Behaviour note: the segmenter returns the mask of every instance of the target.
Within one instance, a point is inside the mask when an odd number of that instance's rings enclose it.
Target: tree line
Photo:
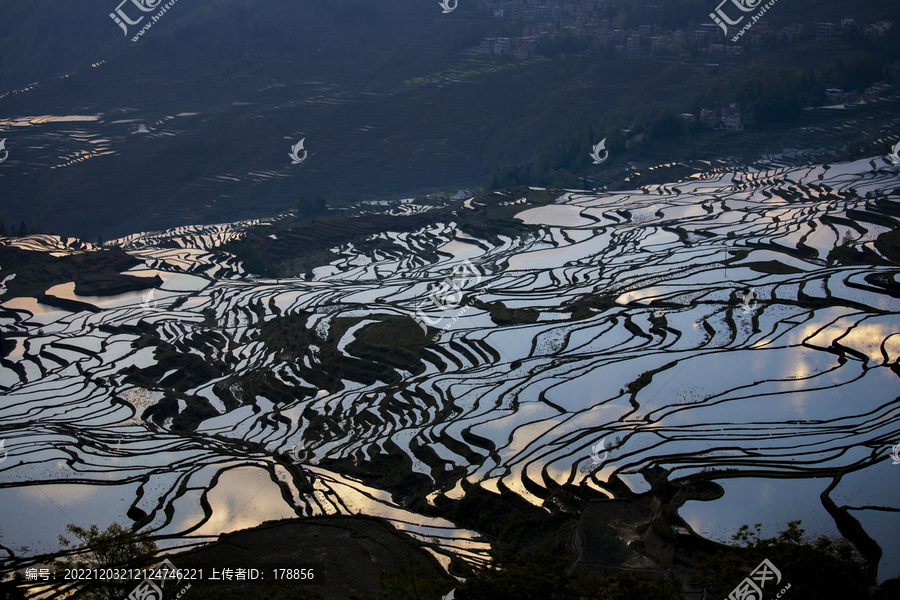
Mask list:
[[[756,65],[750,67],[750,77],[742,81],[713,80],[706,89],[681,108],[663,107],[654,114],[636,114],[630,123],[613,122],[602,128],[589,127],[569,130],[565,137],[537,146],[529,163],[522,165],[511,163],[500,165],[485,179],[484,186],[490,190],[523,185],[570,188],[582,185],[587,188],[587,179],[594,165],[590,155],[593,147],[603,139],[611,158],[627,150],[637,155],[661,140],[680,140],[697,139],[708,133],[709,128],[699,120],[693,121],[682,116],[682,109],[698,117],[702,109],[712,109],[718,117],[722,108],[734,103],[740,104],[742,122],[746,131],[759,131],[794,125],[800,118],[804,106],[821,106],[827,102],[825,90],[834,87],[862,92],[865,88],[882,79],[894,79],[900,76],[900,61],[884,62],[868,56],[864,56],[805,70],[767,67]]]
[[[863,559],[847,541],[821,536],[815,539],[807,539],[801,521],[791,521],[783,531],[770,538],[761,537],[761,524],[741,526],[732,539],[736,543],[713,553],[695,552],[690,560],[692,574],[686,582],[691,589],[703,590],[706,598],[726,598],[765,559],[780,572],[780,580],[767,582],[766,598],[789,585],[790,597],[823,600],[888,600],[900,592],[900,579],[891,579],[877,587]],[[464,582],[423,577],[410,566],[402,564],[381,573],[376,590],[356,595],[350,600],[437,600],[451,593],[459,600],[685,600],[685,584],[672,576],[652,576],[630,571],[600,574],[573,568],[567,558],[543,553],[517,556],[494,556],[490,563],[473,571]],[[97,526],[84,528],[69,524],[66,530],[78,540],[76,544],[60,535],[61,546],[67,552],[54,563],[55,571],[67,568],[150,568],[160,561],[156,544],[147,534],[135,532],[114,523],[101,532]],[[122,600],[135,585],[132,581],[85,581],[57,585],[59,592],[88,600]],[[204,600],[211,599],[240,600],[259,597],[239,589],[224,590],[195,588],[187,590],[180,600]],[[27,588],[41,584],[26,582],[21,574],[0,581],[0,599],[25,600]],[[290,589],[272,593],[267,597],[279,600],[321,600],[321,595],[310,590]]]

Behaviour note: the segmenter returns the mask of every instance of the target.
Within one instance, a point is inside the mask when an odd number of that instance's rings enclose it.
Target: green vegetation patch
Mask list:
[[[521,308],[510,308],[500,301],[495,301],[489,304],[476,299],[472,301],[472,305],[489,313],[491,319],[495,324],[502,325],[509,325],[533,323],[537,321],[540,316],[540,311],[535,309]]]
[[[424,372],[425,368],[422,358],[422,349],[431,343],[430,339],[412,319],[400,317],[387,317],[382,321],[367,325],[356,331],[354,341],[345,348],[355,356],[401,369],[417,374]]]
[[[551,204],[561,194],[550,190],[533,190],[523,185],[506,189],[501,192],[485,192],[475,197],[471,203],[474,210],[464,209],[458,211],[459,216],[457,220],[460,230],[477,238],[484,239],[495,245],[501,245],[500,235],[512,238],[518,237],[530,229],[537,229],[539,227],[525,223],[514,217],[528,208]],[[512,203],[525,197],[526,202],[517,204]]]
[[[246,271],[252,274],[267,277],[275,277],[277,268],[270,258],[263,255],[255,244],[244,240],[226,243],[218,247],[218,250],[232,254],[241,260]]]
[[[767,274],[795,274],[805,272],[801,269],[788,265],[776,260],[772,260],[768,261],[760,261],[743,263],[740,266],[749,268],[754,271]]]
[[[597,314],[597,311],[603,312],[616,307],[615,296],[603,294],[589,294],[565,306],[563,311],[571,311],[572,315],[570,320],[578,320],[592,317]]]
[[[543,62],[548,62],[544,57],[537,56],[524,60],[515,62],[502,59],[487,59],[483,57],[470,57],[462,59],[453,65],[441,71],[407,80],[403,82],[411,86],[442,82],[445,79],[462,80],[504,71],[517,70]]]
[[[732,539],[735,545],[713,545],[691,552],[682,546],[675,559],[686,567],[679,577],[664,577],[644,569],[605,570],[572,568],[570,552],[519,547],[517,553],[494,552],[491,562],[473,569],[458,569],[459,560],[452,561],[450,570],[466,576],[463,581],[451,580],[417,542],[380,519],[364,517],[324,517],[271,523],[225,535],[219,541],[168,557],[179,569],[209,569],[233,562],[271,572],[269,565],[292,564],[300,559],[304,566],[315,566],[315,584],[293,581],[291,586],[270,578],[265,583],[192,581],[184,590],[183,600],[215,598],[238,599],[313,600],[325,597],[358,600],[436,600],[453,590],[460,600],[525,600],[538,598],[552,600],[684,600],[705,592],[707,598],[725,598],[765,559],[781,574],[763,582],[768,597],[789,592],[791,597],[830,600],[853,598],[883,600],[897,597],[898,579],[889,580],[878,586],[859,553],[844,539],[806,537],[801,521],[792,521],[775,537],[761,538],[761,524],[741,526]],[[65,530],[77,538],[77,545],[60,536],[61,547],[75,554],[55,558],[54,571],[69,569],[148,568],[162,559],[152,538],[114,523],[102,532],[95,524],[87,529],[70,524]],[[136,586],[134,580],[87,580],[79,584],[76,597],[91,600],[121,598]],[[1,597],[22,600],[43,583],[26,581],[21,572],[0,583]],[[643,534],[643,538],[670,537],[669,526]],[[303,554],[310,545],[318,548],[315,563]],[[49,587],[58,597],[66,583],[53,581]],[[384,560],[374,566],[369,559],[376,551]],[[556,525],[570,536],[570,529]],[[485,518],[495,517],[486,510]]]
[[[850,544],[842,540],[833,540],[823,536],[813,541],[804,539],[804,530],[800,528],[801,521],[790,521],[786,529],[776,537],[763,539],[759,536],[761,524],[755,524],[755,531],[744,524],[731,539],[745,543],[745,548],[730,547],[711,555],[699,555],[690,584],[706,589],[709,598],[726,597],[746,576],[746,571],[767,559],[785,576],[781,583],[771,587],[774,592],[790,585],[790,596],[800,598],[838,599],[843,598],[887,598],[892,596],[871,593],[869,586],[871,582],[865,573],[865,564]]]
[[[14,278],[6,282],[7,293],[0,295],[0,300],[18,297],[38,297],[49,288],[62,283],[75,282],[75,293],[80,295],[105,296],[152,288],[162,284],[160,277],[144,278],[120,274],[143,262],[116,248],[58,257],[53,256],[46,252],[25,250],[8,246],[0,246],[0,281],[15,273]]]
[[[896,229],[883,233],[878,236],[874,244],[878,251],[887,258],[896,264],[900,264],[900,230]]]
[[[540,315],[540,311],[533,309],[518,308],[512,309],[507,307],[501,302],[496,302],[491,305],[490,312],[490,316],[493,322],[499,325],[511,325],[518,324],[533,323],[537,321]]]
[[[644,372],[636,379],[627,385],[628,392],[632,395],[631,396],[633,403],[639,391],[649,385],[652,381],[654,375],[661,372],[669,369],[673,367],[677,364],[677,361],[673,361],[656,369]]]
[[[440,213],[431,212],[422,214],[406,216],[395,216],[376,214],[357,217],[318,217],[293,223],[251,229],[241,241],[220,245],[218,249],[235,255],[245,263],[245,269],[253,273],[270,277],[280,276],[295,277],[302,273],[309,273],[315,267],[326,265],[338,258],[330,249],[349,243],[365,248],[387,250],[392,247],[370,238],[386,231],[405,232],[417,230],[430,224],[439,218]],[[400,247],[394,245],[393,250],[399,253]]]
[[[540,227],[523,223],[514,217],[527,208],[551,204],[560,194],[553,191],[535,190],[522,186],[498,192],[483,193],[475,198],[470,208],[464,208],[462,202],[412,215],[398,216],[379,214],[350,217],[319,217],[294,223],[254,228],[240,241],[221,245],[218,249],[235,255],[243,261],[246,269],[253,273],[270,277],[280,276],[295,277],[302,273],[310,273],[313,268],[328,264],[338,258],[330,249],[350,243],[363,252],[379,251],[383,253],[399,255],[405,251],[402,247],[386,239],[374,237],[388,231],[400,233],[415,231],[441,221],[456,221],[461,231],[497,245],[501,244],[499,236],[516,237]],[[423,259],[437,261],[436,248],[424,248],[418,253]],[[526,203],[512,204],[524,196]]]
[[[881,258],[877,253],[863,246],[855,247],[849,244],[844,244],[834,248],[828,253],[827,260],[829,264],[837,264],[847,266],[880,265],[885,265],[890,263]]]
[[[394,316],[380,317],[378,323],[368,324],[354,333],[354,339],[345,349],[355,356],[347,356],[336,347],[349,329],[364,319],[339,317],[332,321],[326,338],[322,339],[316,331],[306,326],[310,313],[299,313],[278,317],[260,325],[258,339],[275,352],[277,359],[291,361],[300,377],[319,388],[334,393],[343,389],[343,379],[370,385],[379,381],[393,385],[400,383],[403,377],[394,369],[401,369],[415,373],[423,373],[422,350],[431,341],[413,320]]]

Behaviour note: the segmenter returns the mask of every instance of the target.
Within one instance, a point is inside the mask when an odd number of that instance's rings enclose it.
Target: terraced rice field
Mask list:
[[[212,250],[258,222],[130,236],[116,242],[145,263],[130,273],[163,278],[152,298],[140,293],[81,299],[66,285],[50,293],[95,305],[98,311],[70,312],[23,297],[3,303],[0,322],[17,347],[0,363],[0,433],[9,456],[0,466],[3,551],[18,558],[54,551],[66,523],[137,522],[172,547],[214,539],[218,534],[277,518],[326,514],[378,514],[422,541],[446,566],[454,554],[476,563],[487,559],[488,542],[429,509],[481,489],[512,492],[540,507],[563,486],[581,486],[612,498],[617,478],[637,493],[650,488],[639,471],[651,465],[670,469],[669,480],[705,473],[726,490],[717,501],[687,503],[680,512],[698,533],[723,541],[743,523],[765,522],[765,535],[783,529],[788,519],[803,519],[809,534],[835,534],[836,526],[819,499],[823,491],[857,518],[883,551],[879,579],[900,576],[900,470],[887,455],[900,440],[900,270],[876,238],[898,226],[898,167],[878,158],[843,164],[739,170],[626,193],[563,193],[549,206],[512,196],[498,201],[520,204],[520,221],[541,227],[538,233],[487,241],[463,233],[451,219],[411,232],[383,232],[363,251],[350,243],[330,249],[339,258],[314,270],[314,279],[260,279],[246,273],[234,258]],[[457,282],[459,301],[444,309],[427,299],[461,264],[473,264],[479,274]],[[862,261],[829,261],[829,253],[850,239]],[[387,464],[384,489],[356,474]],[[10,242],[59,251],[52,238],[35,237]],[[460,211],[480,208],[470,200]]]

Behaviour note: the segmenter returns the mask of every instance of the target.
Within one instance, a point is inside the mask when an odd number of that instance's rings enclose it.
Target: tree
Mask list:
[[[601,577],[590,577],[586,582],[580,597],[592,600],[684,600],[681,585],[678,581],[660,577],[652,579],[633,572],[625,572],[615,575],[605,575]]]
[[[298,218],[311,218],[319,215],[324,214],[328,211],[328,206],[326,200],[320,197],[310,198],[302,196],[295,203]]]
[[[477,571],[474,577],[468,580],[462,588],[465,593],[460,595],[468,600],[561,600],[565,598],[578,597],[577,581],[567,573],[568,565],[566,561],[556,557],[545,555],[539,555],[528,559],[499,557],[490,565]]]
[[[453,589],[460,600],[567,600],[577,598],[584,600],[683,600],[680,582],[660,577],[655,579],[635,573],[597,576],[584,571],[571,571],[569,561],[561,557],[541,553],[528,557],[495,557],[492,563],[478,570],[463,583],[458,584],[422,578],[403,565],[379,576],[379,590],[374,597],[368,594],[359,595],[350,600],[436,600]]]
[[[67,532],[78,539],[79,544],[73,548],[71,542],[63,536],[59,536],[60,546],[75,552],[74,557],[57,560],[56,571],[63,569],[102,569],[106,568],[139,569],[152,567],[156,563],[157,545],[146,535],[129,530],[115,522],[102,532],[93,524],[88,530],[70,523],[66,528]],[[126,597],[134,586],[134,580],[89,580],[82,589],[82,597],[92,600],[120,600]]]
[[[732,539],[743,543],[744,547],[720,551],[716,554],[699,557],[691,584],[706,588],[708,597],[725,597],[759,564],[766,558],[781,572],[782,578],[776,593],[789,583],[792,596],[822,600],[838,600],[869,597],[869,585],[864,568],[864,563],[848,542],[831,540],[823,536],[814,541],[804,541],[800,520],[789,522],[787,528],[775,537],[764,539],[760,537],[761,524],[756,524],[752,530],[748,525],[742,525]]]
[[[665,108],[660,111],[656,117],[649,123],[647,128],[650,136],[654,138],[671,137],[678,137],[682,136],[685,130],[685,125],[684,118],[679,114],[677,114],[669,108]]]
[[[604,137],[606,140],[606,148],[611,154],[622,153],[626,148],[626,141],[624,136],[621,131],[622,128],[620,124],[616,123],[615,124],[608,126],[604,133]]]
[[[5,579],[5,575],[0,581],[0,600],[26,600],[25,592],[22,587],[23,581],[23,576],[19,573],[15,573],[10,580]]]
[[[379,575],[378,580],[380,589],[376,595],[376,600],[428,600],[440,598],[449,591],[446,583],[422,577],[415,573],[411,567],[401,564],[394,569]]]

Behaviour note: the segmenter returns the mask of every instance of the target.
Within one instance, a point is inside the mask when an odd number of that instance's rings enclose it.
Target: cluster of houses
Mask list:
[[[891,90],[892,86],[883,81],[877,83],[870,87],[866,88],[863,94],[855,90],[846,92],[839,88],[831,88],[826,91],[826,96],[829,102],[834,105],[845,104],[857,104],[861,102],[866,102],[874,100],[882,96]]]
[[[487,0],[480,3],[481,7],[492,12],[495,17],[530,23],[560,23],[564,26],[575,26],[599,19],[600,11],[604,3],[594,0],[515,0],[495,1]]]
[[[887,31],[891,29],[892,25],[892,21],[886,20],[877,22],[873,24],[869,24],[857,23],[853,17],[847,17],[841,20],[841,31],[848,31],[856,30],[871,36],[884,36]],[[836,30],[835,24],[829,23],[820,23],[819,26],[828,26],[826,31],[822,33],[828,33],[828,37],[835,34]],[[817,38],[819,33],[817,29]]]
[[[479,6],[496,17],[521,23],[523,27],[523,36],[514,38],[485,38],[477,51],[482,54],[506,55],[521,59],[534,53],[538,41],[543,35],[552,37],[568,33],[600,45],[608,45],[630,58],[638,58],[641,54],[685,56],[692,48],[733,60],[743,60],[744,47],[727,43],[740,32],[742,23],[727,28],[727,33],[716,23],[704,23],[689,31],[664,29],[656,25],[641,25],[636,29],[625,29],[627,14],[620,12],[610,19],[606,3],[599,0],[481,0]],[[741,44],[754,45],[765,39],[780,41],[791,41],[807,35],[811,37],[813,32],[800,23],[792,23],[777,30],[771,29],[766,21],[758,21],[741,39]],[[846,17],[838,26],[834,23],[815,23],[815,34],[818,39],[827,39],[841,32],[857,30],[873,36],[884,35],[892,26],[891,21],[882,21],[872,24],[859,24],[851,17]]]
[[[523,36],[525,37],[513,38],[502,37],[494,38],[484,38],[481,43],[478,50],[478,54],[499,55],[509,55],[515,58],[520,59],[526,58],[535,52],[539,36]]]
[[[524,58],[533,53],[538,39],[544,36],[553,37],[568,33],[598,44],[615,46],[616,50],[636,59],[640,55],[642,48],[648,48],[653,52],[664,50],[680,52],[694,41],[712,43],[724,41],[721,30],[714,24],[705,24],[696,32],[686,34],[679,30],[664,30],[655,25],[642,25],[636,29],[625,29],[627,14],[620,12],[614,17],[606,18],[605,3],[595,0],[482,0],[478,5],[498,18],[523,23],[523,36],[516,38],[485,38],[478,50],[480,54],[501,54]],[[739,56],[740,51],[720,44],[711,50]]]
[[[858,24],[853,17],[847,17],[842,20],[839,26],[835,23],[825,22],[819,22],[815,24],[815,37],[819,40],[824,40],[850,31],[857,30],[872,36],[883,36],[892,26],[892,21],[879,21],[873,24]],[[744,41],[751,45],[759,42],[767,37],[773,37],[779,41],[791,41],[802,37],[807,30],[802,23],[792,23],[777,30],[772,30],[766,21],[755,22]],[[732,36],[739,32],[739,27],[728,27],[728,35]]]
[[[544,36],[553,37],[568,33],[602,46],[608,45],[630,58],[638,58],[643,50],[653,54],[679,54],[690,50],[691,46],[697,46],[702,50],[736,59],[743,58],[743,47],[726,44],[726,38],[719,26],[713,23],[706,23],[691,31],[664,29],[657,25],[641,25],[636,29],[625,29],[627,14],[620,12],[612,18],[606,18],[605,4],[596,0],[508,0],[500,1],[482,0],[479,5],[496,17],[523,23],[523,36],[515,38],[485,38],[478,49],[479,54],[509,55],[518,58],[525,58],[533,54],[539,39]]]
[[[500,37],[495,38],[489,37],[483,39],[478,49],[478,54],[506,55],[521,59],[533,54],[541,37],[563,34],[569,31],[575,36],[592,40],[601,45],[611,45],[619,52],[626,54],[630,58],[639,58],[642,48],[649,48],[651,53],[655,55],[661,52],[680,53],[694,42],[700,44],[703,50],[738,59],[743,58],[743,47],[736,45],[728,45],[721,39],[721,30],[715,24],[705,24],[688,36],[682,30],[668,31],[660,30],[657,26],[643,25],[636,30],[626,30],[618,27],[610,29],[614,23],[607,19],[601,19],[596,31],[589,26],[581,28],[567,26],[559,27],[551,23],[532,26],[526,25],[522,36],[514,38]]]
[[[699,121],[712,129],[723,129],[729,131],[742,131],[744,128],[741,118],[741,113],[740,104],[736,103],[732,103],[727,107],[723,107],[721,111],[721,116],[717,116],[714,110],[706,109],[701,110]],[[693,122],[698,120],[697,116],[691,113],[685,113],[681,115],[686,119]]]
[[[699,117],[691,113],[683,113],[682,117],[692,122],[699,121],[712,129],[719,129],[729,131],[743,131],[744,127],[742,121],[740,103],[731,103],[730,105],[721,109],[721,116],[717,115],[715,111],[708,109],[701,110]],[[828,100],[834,104],[849,104],[864,101],[870,101],[880,97],[891,90],[892,86],[884,82],[878,82],[864,91],[863,95],[856,91],[846,92],[837,88],[827,89],[826,94]]]

